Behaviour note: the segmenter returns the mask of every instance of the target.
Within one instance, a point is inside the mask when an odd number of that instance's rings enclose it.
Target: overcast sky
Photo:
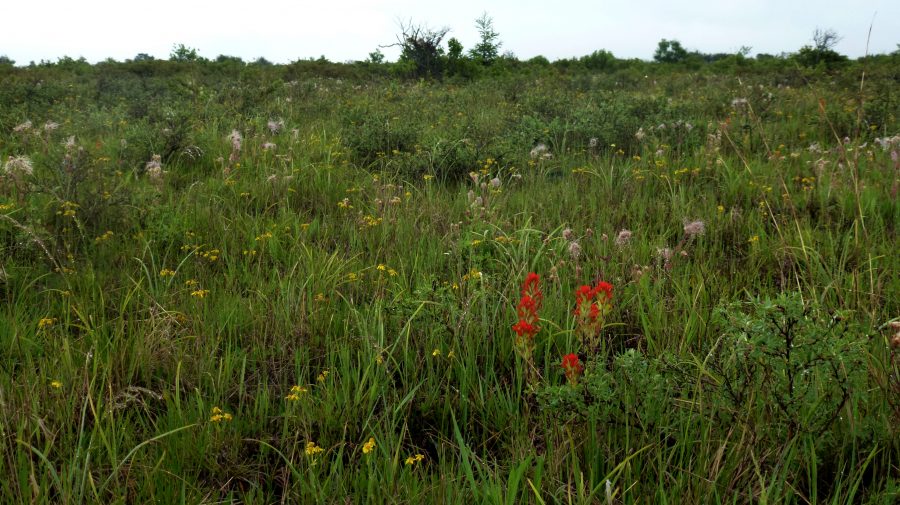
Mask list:
[[[900,42],[900,0],[718,0],[714,1],[640,0],[628,1],[548,0],[386,0],[382,1],[340,0],[313,1],[301,0],[155,0],[151,1],[109,0],[1,0],[4,22],[0,28],[0,52],[22,64],[43,59],[53,61],[65,55],[94,62],[108,58],[124,61],[141,52],[167,59],[174,44],[184,43],[209,59],[225,53],[250,61],[260,56],[281,63],[323,55],[333,61],[362,60],[380,45],[394,43],[400,19],[438,28],[447,26],[468,50],[479,40],[473,21],[485,11],[492,17],[505,51],[510,51],[523,60],[540,54],[552,59],[585,55],[600,48],[612,51],[617,57],[650,59],[659,39],[679,39],[684,47],[710,53],[736,51],[742,46],[752,46],[752,54],[790,52],[808,43],[815,28],[834,28],[843,38],[835,50],[853,57],[864,55],[870,23],[872,30],[869,53],[892,53]],[[396,49],[382,49],[390,61],[397,57]]]

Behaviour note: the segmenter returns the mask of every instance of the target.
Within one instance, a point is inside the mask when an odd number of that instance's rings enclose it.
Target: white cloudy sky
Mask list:
[[[198,49],[201,56],[234,55],[249,60],[262,56],[277,63],[323,55],[333,61],[362,60],[378,46],[394,42],[400,19],[437,27],[448,27],[467,49],[478,40],[473,21],[485,10],[493,18],[505,49],[524,59],[541,54],[551,59],[584,55],[598,49],[610,50],[617,56],[649,59],[660,38],[679,39],[685,47],[706,52],[733,52],[745,45],[753,47],[751,53],[793,51],[809,42],[814,28],[834,28],[843,38],[836,50],[855,57],[865,54],[868,29],[874,19],[869,53],[892,52],[900,41],[900,0],[635,0],[631,1],[587,0],[454,0],[446,1],[386,0],[380,1],[346,0],[315,1],[301,0],[150,0],[1,0],[4,22],[0,28],[0,52],[22,64],[43,59],[54,61],[64,55],[96,61],[111,57],[120,61],[144,52],[165,59],[176,42]],[[385,49],[388,59],[396,58],[396,50]]]

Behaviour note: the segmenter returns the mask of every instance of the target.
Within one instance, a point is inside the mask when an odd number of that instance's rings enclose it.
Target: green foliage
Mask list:
[[[92,65],[72,58],[0,70],[0,233],[0,503],[400,502],[499,503],[892,503],[897,491],[900,361],[890,324],[900,311],[896,182],[896,56],[882,55],[823,72],[782,57],[706,60],[694,54],[682,66],[620,60],[605,52],[563,61],[499,59],[484,67],[448,40],[442,81],[415,78],[416,62],[338,64],[318,57],[285,65],[247,64],[230,57],[188,64],[147,58]],[[573,292],[598,280],[612,282],[614,292],[595,355],[573,330]],[[517,358],[513,330],[522,280],[529,271],[540,275],[543,300],[530,370]],[[570,353],[579,356],[585,372],[569,384],[560,363]]]
[[[756,429],[780,440],[800,432],[821,435],[832,428],[845,408],[855,412],[854,403],[866,394],[864,345],[860,329],[849,322],[849,314],[839,311],[832,314],[822,313],[803,301],[800,293],[785,293],[774,299],[756,299],[747,304],[733,303],[715,312],[719,322],[726,329],[715,351],[717,359],[712,365],[720,376],[723,407],[727,413],[741,413],[736,421],[753,423]],[[752,412],[756,417],[739,418]]]
[[[380,50],[379,48],[374,51],[369,53],[368,60],[371,63],[376,64],[380,64],[384,63],[385,56]]]
[[[173,47],[169,60],[177,62],[191,62],[198,61],[200,58],[198,54],[197,49],[188,47],[183,44],[178,44]]]
[[[493,20],[485,11],[476,21],[476,27],[479,33],[480,41],[470,51],[470,55],[478,62],[484,65],[490,65],[499,57],[502,44],[499,40],[499,33],[496,32],[493,25]]]
[[[401,32],[397,37],[397,45],[401,48],[400,63],[409,63],[411,70],[411,76],[418,78],[434,78],[438,79],[442,77],[445,69],[444,48],[440,45],[450,28],[445,28],[434,30],[424,26],[411,24],[401,24]]]
[[[663,39],[658,43],[658,47],[654,53],[654,61],[662,63],[680,63],[685,61],[688,56],[687,50],[683,48],[680,42],[676,40],[671,40]]]

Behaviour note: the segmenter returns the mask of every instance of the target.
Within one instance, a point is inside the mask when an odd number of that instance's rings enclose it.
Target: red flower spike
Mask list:
[[[561,365],[568,381],[573,384],[577,382],[578,377],[583,373],[583,367],[577,355],[573,353],[571,353],[563,356]]]

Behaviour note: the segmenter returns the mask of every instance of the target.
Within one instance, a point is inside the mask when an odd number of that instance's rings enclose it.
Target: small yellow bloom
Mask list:
[[[203,299],[204,298],[209,294],[209,290],[205,289],[200,289],[191,292],[191,296],[199,299]]]
[[[423,174],[423,179],[426,181],[432,180],[434,177],[434,175],[429,174],[425,174],[424,176]]]
[[[754,235],[747,241],[750,243],[755,243],[759,241],[759,237],[758,235]]]
[[[39,329],[43,329],[47,327],[51,326],[57,322],[57,318],[43,318],[39,320],[38,327]]]
[[[405,465],[411,466],[424,460],[425,456],[421,454],[417,454],[413,456],[409,456],[405,461]]]
[[[308,392],[308,389],[305,387],[297,385],[292,386],[289,394],[285,398],[289,401],[300,401],[301,395]]]
[[[382,264],[378,264],[376,268],[377,270],[382,271],[386,271],[387,269],[386,265]]]
[[[363,449],[362,450],[364,454],[367,454],[373,451],[376,446],[376,443],[374,437],[370,437],[370,439],[363,445]]]
[[[57,380],[53,380],[50,384],[51,387],[55,389],[60,389],[62,386],[63,385],[61,381]]]
[[[376,356],[375,360],[378,365],[382,365],[384,363],[384,359],[382,355],[380,354]]]
[[[432,355],[434,357],[438,357],[442,354],[441,353],[440,349],[437,349],[437,348],[433,350]]]
[[[321,383],[324,383],[330,373],[327,369],[321,372],[317,377],[317,381]]]
[[[213,407],[212,411],[212,415],[209,421],[216,423],[224,421],[231,421],[233,417],[232,414],[228,413],[224,411],[218,407]]]
[[[305,454],[308,456],[314,456],[320,453],[324,452],[324,449],[320,447],[314,442],[308,442],[305,449]]]
[[[176,272],[167,268],[163,268],[159,273],[160,277],[170,277],[175,276]]]
[[[455,357],[455,352],[451,350],[451,351],[448,352],[447,357],[449,359],[451,359]]]
[[[722,205],[718,205],[717,207],[717,211],[719,214],[723,214],[725,210],[724,206]]]

